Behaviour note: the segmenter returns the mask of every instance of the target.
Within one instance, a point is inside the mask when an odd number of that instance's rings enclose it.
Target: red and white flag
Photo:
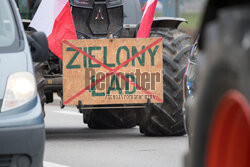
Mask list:
[[[49,47],[50,50],[57,56],[61,59],[62,59],[62,41],[65,39],[77,39],[75,28],[71,11],[69,1],[67,0],[42,0],[40,5],[36,13],[29,26],[37,30],[37,31],[41,31],[45,33],[48,39]]]
[[[149,37],[150,32],[152,23],[153,23],[154,16],[157,3],[157,0],[148,0],[143,10],[144,10],[143,17],[142,15],[142,20],[137,34],[137,38],[145,38]]]

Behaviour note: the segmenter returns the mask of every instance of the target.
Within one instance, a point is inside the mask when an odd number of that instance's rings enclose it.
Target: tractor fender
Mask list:
[[[159,18],[155,18],[153,21],[152,28],[161,27],[174,28],[178,28],[179,25],[183,22],[187,23],[187,19],[186,21],[184,18],[168,17],[157,17]]]

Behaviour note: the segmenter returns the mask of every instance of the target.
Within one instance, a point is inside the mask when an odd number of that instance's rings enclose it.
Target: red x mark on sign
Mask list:
[[[163,100],[149,91],[138,85],[132,81],[121,74],[119,73],[117,73],[120,69],[130,62],[135,59],[142,54],[162,41],[162,38],[160,38],[158,39],[139,52],[134,55],[125,61],[115,68],[113,69],[102,63],[102,62],[91,56],[82,50],[75,46],[71,43],[69,41],[65,40],[62,42],[64,43],[77,51],[87,57],[100,65],[109,71],[109,72],[104,75],[99,79],[94,82],[74,95],[68,99],[65,100],[64,103],[66,105],[79,96],[102,81],[103,80],[111,75],[115,74],[117,76],[121,78],[143,92],[148,95],[154,95],[155,99],[156,100],[161,103],[163,102]]]

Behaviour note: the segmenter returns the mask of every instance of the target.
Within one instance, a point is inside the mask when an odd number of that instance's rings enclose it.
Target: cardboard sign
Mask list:
[[[163,80],[162,71],[163,67],[162,46],[162,38],[150,38],[142,39],[132,38],[130,39],[101,39],[79,40],[67,40],[63,41],[63,97],[65,105],[77,105],[79,100],[84,105],[122,104],[131,104],[146,103],[150,97],[152,103],[163,103]]]

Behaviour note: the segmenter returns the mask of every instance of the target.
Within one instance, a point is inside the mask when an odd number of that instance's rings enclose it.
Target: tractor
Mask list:
[[[249,158],[250,154],[250,74],[250,3],[246,0],[232,0],[228,1],[224,0],[220,1],[213,0],[209,0],[202,21],[198,43],[199,57],[196,52],[190,56],[190,60],[197,64],[188,66],[185,80],[186,84],[184,94],[186,97],[185,109],[186,121],[190,143],[190,150],[187,156],[186,167],[232,167],[237,166],[242,167],[246,167],[250,166]]]
[[[177,27],[182,23],[187,21],[181,18],[161,17],[154,19],[151,29],[150,37],[161,37],[163,41],[163,60],[164,103],[153,103],[149,105],[142,105],[118,104],[112,105],[108,104],[102,105],[84,106],[78,105],[79,112],[83,113],[83,121],[87,124],[89,128],[98,129],[130,128],[139,125],[140,132],[148,136],[164,136],[181,135],[185,134],[183,119],[182,104],[183,100],[182,91],[182,81],[188,56],[191,49],[191,37]],[[136,38],[137,33],[143,14],[141,5],[139,0],[70,0],[71,9],[78,39],[84,39],[123,38]],[[48,61],[41,63],[37,63],[35,67],[37,74],[38,88],[42,101],[42,105],[53,102],[53,94],[56,93],[63,100],[63,86],[62,61],[51,52]],[[28,31],[35,31],[30,28],[26,25]],[[63,101],[60,107],[64,107]]]

